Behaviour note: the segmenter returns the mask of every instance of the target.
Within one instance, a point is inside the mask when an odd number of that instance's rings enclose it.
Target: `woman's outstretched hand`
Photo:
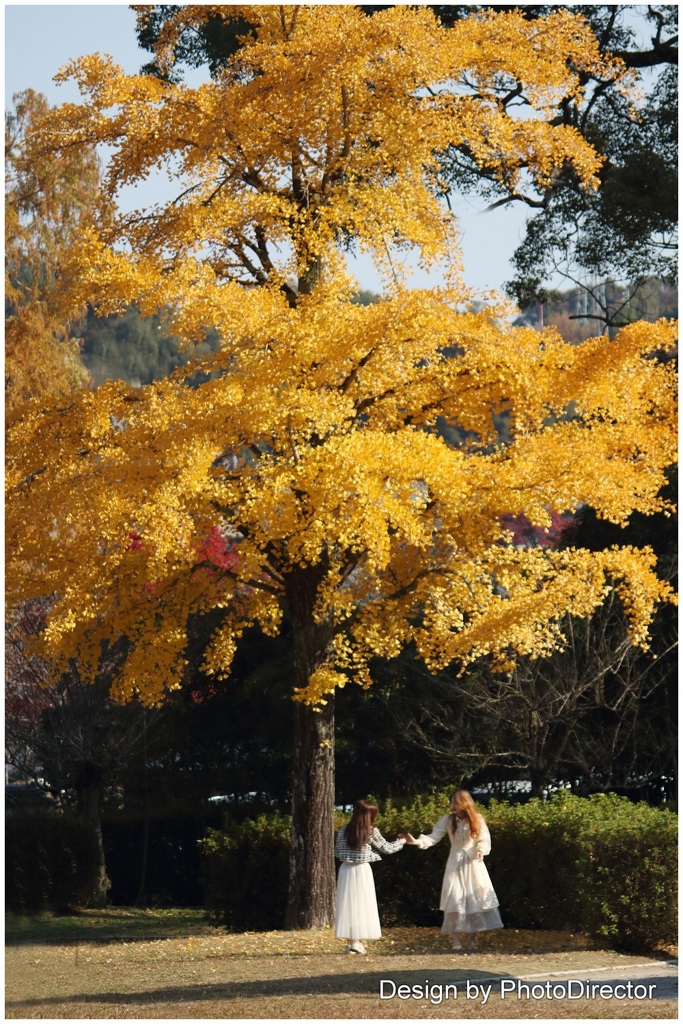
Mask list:
[[[399,835],[399,838],[404,840],[407,845],[417,845],[416,841],[413,836],[409,833],[403,833]]]

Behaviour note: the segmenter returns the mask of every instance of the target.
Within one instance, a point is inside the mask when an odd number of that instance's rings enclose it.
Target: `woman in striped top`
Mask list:
[[[359,800],[355,806],[350,822],[338,831],[334,852],[341,863],[338,876],[335,924],[335,936],[347,939],[346,953],[366,954],[362,939],[377,939],[381,937],[381,931],[373,876],[369,863],[381,860],[378,850],[388,854],[397,852],[403,848],[404,838],[389,843],[373,825],[379,809],[376,805],[366,800]]]

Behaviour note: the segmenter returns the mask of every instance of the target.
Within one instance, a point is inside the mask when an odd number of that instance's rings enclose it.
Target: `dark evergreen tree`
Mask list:
[[[176,367],[187,363],[189,355],[181,351],[177,337],[172,332],[161,314],[143,318],[137,309],[131,305],[122,315],[97,317],[90,308],[86,316],[74,330],[74,335],[81,339],[83,361],[97,386],[109,378],[122,378],[134,384],[144,385],[168,375]],[[199,357],[218,348],[219,338],[214,330],[207,330],[205,342],[195,348],[192,355]]]

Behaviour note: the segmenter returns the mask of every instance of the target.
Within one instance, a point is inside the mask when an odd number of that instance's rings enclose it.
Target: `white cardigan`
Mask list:
[[[458,819],[454,836],[449,830],[451,815],[447,814],[437,821],[429,835],[421,834],[416,840],[416,845],[422,849],[427,849],[435,845],[448,833],[451,843],[453,853],[467,852],[471,855],[480,852],[485,856],[491,852],[491,839],[488,827],[482,815],[477,815],[479,830],[476,839],[471,836],[469,822],[465,819]]]

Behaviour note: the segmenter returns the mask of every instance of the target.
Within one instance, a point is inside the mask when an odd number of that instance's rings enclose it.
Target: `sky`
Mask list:
[[[78,101],[78,91],[72,82],[57,86],[52,78],[70,59],[96,52],[107,53],[130,74],[137,73],[150,55],[138,48],[135,33],[135,14],[127,4],[86,4],[5,4],[5,108],[10,107],[13,93],[29,88],[42,92],[52,104]],[[464,259],[464,274],[467,284],[479,291],[500,290],[504,282],[513,276],[509,259],[521,240],[528,212],[518,204],[487,213],[482,200],[456,197],[452,208],[459,221]],[[378,291],[381,284],[368,259],[362,258],[351,264],[351,270],[357,276],[361,288]],[[411,279],[416,286],[424,287],[439,283],[438,275],[430,277],[417,271]]]

